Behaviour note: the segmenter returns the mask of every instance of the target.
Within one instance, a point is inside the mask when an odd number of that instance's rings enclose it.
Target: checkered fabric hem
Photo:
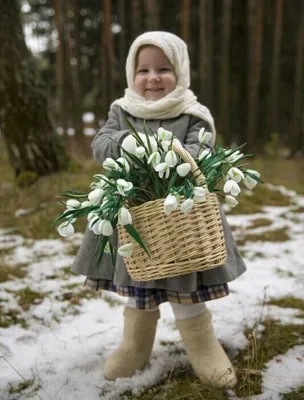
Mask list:
[[[125,297],[131,297],[135,298],[136,304],[136,308],[144,310],[152,309],[165,302],[174,302],[184,304],[190,304],[214,300],[229,295],[229,289],[227,283],[207,286],[203,285],[199,286],[196,291],[189,293],[184,293],[172,291],[164,289],[152,289],[132,287],[119,287],[114,285],[112,281],[106,280],[96,280],[89,278],[87,278],[84,285],[88,288],[96,291],[100,289],[111,291]]]

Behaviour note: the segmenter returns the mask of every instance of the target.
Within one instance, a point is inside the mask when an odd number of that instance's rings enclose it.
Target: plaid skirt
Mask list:
[[[207,286],[203,285],[198,286],[196,291],[188,293],[177,292],[164,289],[151,289],[134,287],[130,286],[126,287],[119,287],[114,285],[112,281],[101,279],[97,279],[87,278],[84,285],[89,289],[96,291],[100,289],[111,291],[125,297],[131,297],[135,299],[137,309],[146,310],[154,308],[165,302],[171,302],[185,304],[193,304],[217,299],[229,295],[229,289],[227,283]]]

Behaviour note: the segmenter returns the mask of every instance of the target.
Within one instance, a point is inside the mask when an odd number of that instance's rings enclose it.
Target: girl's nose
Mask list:
[[[152,81],[150,82],[156,81],[156,82],[160,80],[159,75],[155,72],[150,72],[149,76],[148,77],[148,81]]]

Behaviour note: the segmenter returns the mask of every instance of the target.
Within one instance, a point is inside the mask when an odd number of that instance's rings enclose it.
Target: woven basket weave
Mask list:
[[[146,281],[187,274],[196,271],[208,270],[224,264],[226,257],[226,249],[221,219],[216,194],[207,192],[206,201],[196,204],[189,214],[184,214],[179,210],[174,211],[170,216],[166,216],[163,211],[164,199],[147,202],[139,206],[133,207],[129,210],[132,216],[132,223],[147,246],[150,256],[131,238],[123,226],[118,226],[120,245],[133,242],[133,251],[131,256],[124,259],[128,272],[134,281]],[[191,155],[175,140],[172,146],[175,152],[186,162],[190,163],[192,172],[196,179],[197,184],[204,187],[208,191],[206,185],[204,185],[205,179]]]

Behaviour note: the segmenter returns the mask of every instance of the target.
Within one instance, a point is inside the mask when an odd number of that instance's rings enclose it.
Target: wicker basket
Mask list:
[[[143,239],[150,253],[150,257],[129,235],[123,226],[118,226],[120,245],[130,242],[134,243],[132,255],[124,259],[128,271],[132,279],[136,281],[147,281],[187,274],[196,271],[208,270],[224,264],[226,257],[226,249],[221,219],[216,194],[207,192],[206,201],[196,204],[188,215],[176,210],[170,216],[166,216],[163,211],[164,199],[147,202],[139,206],[130,208],[132,223]],[[197,184],[208,190],[204,184],[205,179],[191,155],[177,142],[177,141],[173,141],[173,150],[186,162],[190,162],[192,172],[196,178]]]

